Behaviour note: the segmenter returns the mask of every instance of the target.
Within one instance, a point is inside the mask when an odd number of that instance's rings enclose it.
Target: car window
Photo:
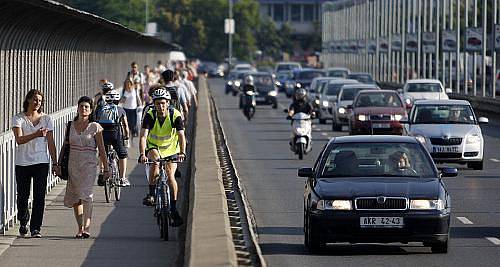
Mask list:
[[[272,76],[270,75],[253,75],[254,79],[254,82],[256,86],[272,86],[273,84],[272,80]]]
[[[412,116],[412,123],[415,124],[476,124],[473,113],[472,108],[468,105],[417,105],[414,110]]]
[[[330,70],[332,71],[328,71],[328,76],[331,77],[339,77],[343,78],[347,77],[348,73],[347,71],[343,70]]]
[[[411,93],[413,92],[417,93],[424,92],[422,93],[429,92],[442,92],[441,87],[439,84],[435,83],[409,83],[411,84],[407,84],[406,91],[407,92]]]
[[[367,75],[350,75],[349,74],[348,79],[353,79],[358,81],[362,83],[373,83],[373,80],[371,76]]]
[[[357,88],[346,88],[342,90],[341,100],[354,100],[354,98],[357,94],[358,92],[362,90],[363,89]]]
[[[302,71],[304,72],[299,72],[297,76],[298,79],[312,79],[317,77],[321,77],[325,75],[321,72],[313,71]]]
[[[281,64],[277,66],[277,71],[290,70],[292,70],[296,68],[299,68],[299,66],[295,64]]]
[[[354,107],[403,107],[402,103],[400,99],[396,93],[383,92],[379,93],[367,93],[359,94]]]
[[[320,178],[351,177],[420,177],[424,178],[433,177],[438,177],[432,162],[424,150],[419,144],[409,143],[363,143],[353,143],[337,144],[332,146],[331,150],[324,153],[325,161],[321,169]]]
[[[327,90],[326,90],[325,94],[328,95],[337,95],[342,87],[344,85],[342,84],[338,84],[334,83],[332,84],[328,84]]]

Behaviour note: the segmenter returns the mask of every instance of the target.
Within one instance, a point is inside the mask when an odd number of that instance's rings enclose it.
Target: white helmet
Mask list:
[[[101,87],[103,91],[107,92],[114,89],[114,87],[113,83],[109,82],[105,82],[107,83],[104,83]]]
[[[160,99],[171,100],[171,96],[169,92],[165,89],[164,88],[160,88],[158,89],[157,89],[153,92],[152,97],[153,100]]]
[[[115,101],[119,101],[120,99],[120,94],[115,90],[111,90],[105,94],[105,101],[108,102]]]
[[[248,85],[254,85],[254,79],[252,75],[249,75],[245,77],[245,84]]]

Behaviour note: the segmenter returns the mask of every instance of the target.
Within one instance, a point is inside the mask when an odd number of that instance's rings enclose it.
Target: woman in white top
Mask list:
[[[124,87],[121,102],[126,114],[129,128],[129,132],[132,133],[133,138],[138,135],[137,126],[137,111],[138,107],[142,105],[141,99],[137,89],[135,88],[134,83],[131,79],[125,79]]]
[[[16,114],[12,119],[12,128],[17,145],[15,159],[15,172],[17,187],[17,206],[18,210],[17,217],[20,222],[19,234],[24,237],[28,232],[27,224],[30,220],[30,227],[31,236],[37,238],[41,237],[40,231],[43,219],[45,203],[45,195],[49,170],[50,157],[53,164],[53,172],[57,169],[56,149],[53,136],[53,121],[47,114],[43,113],[44,96],[40,90],[32,89],[27,94],[23,103],[23,112]],[[28,206],[31,184],[33,178],[33,204],[32,208],[31,221]]]

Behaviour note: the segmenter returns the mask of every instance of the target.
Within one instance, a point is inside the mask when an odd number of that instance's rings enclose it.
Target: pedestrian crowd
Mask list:
[[[19,233],[23,238],[30,232],[32,238],[41,238],[48,173],[52,173],[68,181],[63,201],[65,206],[73,209],[77,227],[75,238],[89,238],[94,196],[93,191],[95,180],[102,187],[111,176],[107,154],[108,149],[112,146],[118,157],[118,168],[119,186],[124,187],[130,186],[130,182],[126,176],[128,150],[133,147],[139,151],[139,162],[156,161],[162,158],[177,156],[180,163],[186,158],[186,141],[185,130],[189,113],[195,110],[198,102],[196,86],[197,82],[196,61],[182,62],[169,62],[165,65],[159,60],[154,68],[146,64],[141,72],[136,62],[132,62],[123,82],[119,81],[111,81],[105,78],[99,81],[98,91],[93,97],[81,96],[77,103],[77,116],[66,124],[63,148],[57,153],[54,137],[54,124],[50,116],[44,112],[45,96],[41,89],[30,89],[26,95],[23,104],[23,110],[12,117],[12,129],[17,144],[15,154],[15,175],[17,187],[17,217],[20,223]],[[172,192],[170,211],[173,226],[179,226],[184,222],[176,208],[178,193],[176,178],[180,173],[177,167],[177,163],[169,162],[166,167],[168,182]],[[142,203],[147,206],[155,206],[154,192],[159,170],[159,164],[154,164],[145,167],[145,175],[150,183]],[[28,204],[32,186],[33,190],[32,210],[30,215]],[[133,139],[139,137],[139,143]]]

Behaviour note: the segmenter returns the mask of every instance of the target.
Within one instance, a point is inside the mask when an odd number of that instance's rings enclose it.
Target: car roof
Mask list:
[[[419,100],[415,101],[414,105],[470,105],[470,104],[467,100],[463,100],[451,99],[446,100],[442,99],[444,100]]]
[[[344,67],[333,67],[325,69],[328,71],[337,70],[349,71],[349,69]]]
[[[295,64],[300,65],[300,64],[299,62],[289,61],[284,61],[282,62],[278,62],[277,65],[284,65]]]
[[[329,84],[356,84],[360,83],[356,80],[352,79],[340,79],[336,78],[338,79],[331,79],[333,80],[329,81]]]
[[[376,85],[366,84],[358,83],[360,84],[347,84],[342,87],[342,89],[358,88],[363,89],[373,89],[379,91],[380,88]]]
[[[406,82],[407,84],[422,83],[437,83],[441,84],[441,82],[439,80],[435,79],[414,79],[410,80],[407,80]]]
[[[369,73],[365,72],[352,72],[348,75],[350,76],[361,75],[366,75],[373,76]]]
[[[351,136],[341,136],[330,139],[329,144],[352,143],[409,143],[413,143],[417,144],[418,142],[415,137],[411,136],[406,136],[384,135],[353,135]]]
[[[268,72],[262,71],[251,71],[244,73],[247,75],[265,75],[270,76],[272,75]]]
[[[374,88],[373,90],[367,89],[369,90],[364,90],[360,92],[360,94],[363,93],[363,94],[370,93],[391,93],[398,94],[398,92],[393,90],[385,89],[379,89],[375,90]]]

